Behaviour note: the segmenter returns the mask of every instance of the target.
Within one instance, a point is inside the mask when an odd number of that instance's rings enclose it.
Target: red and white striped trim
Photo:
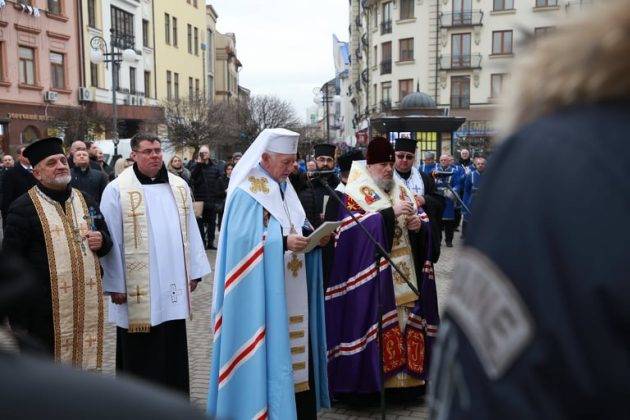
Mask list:
[[[263,409],[253,416],[253,420],[264,420],[268,418],[268,416],[267,407],[263,408]]]
[[[328,288],[325,293],[325,300],[330,300],[344,295],[348,292],[357,288],[368,282],[372,279],[376,277],[376,271],[375,266],[371,265],[350,278],[346,281]],[[380,272],[384,271],[389,265],[388,261],[383,259],[380,264]]]
[[[252,357],[264,342],[266,330],[264,326],[259,328],[249,340],[244,344],[239,349],[231,359],[226,362],[220,370],[219,375],[219,381],[218,388],[221,389],[231,378],[239,367]]]
[[[428,323],[426,328],[427,334],[427,336],[434,337],[436,337],[438,333],[438,327],[434,325],[429,325]]]
[[[364,350],[370,342],[374,340],[377,336],[378,330],[378,323],[371,326],[363,337],[348,343],[341,343],[327,351],[329,361],[340,356],[350,356],[358,353]],[[392,310],[384,315],[382,329],[392,324],[397,321],[397,310]]]
[[[261,241],[258,245],[237,264],[227,275],[224,286],[224,296],[227,296],[234,288],[257,264],[263,260],[264,241]]]
[[[356,224],[352,218],[349,216],[343,219],[342,218],[342,223],[337,231],[337,237],[343,232],[355,226]],[[361,223],[371,217],[375,216],[378,213],[374,212],[370,212],[363,214],[355,214],[355,216],[359,221]]]
[[[222,312],[220,311],[216,314],[213,329],[213,341],[216,341],[220,334],[222,325]]]

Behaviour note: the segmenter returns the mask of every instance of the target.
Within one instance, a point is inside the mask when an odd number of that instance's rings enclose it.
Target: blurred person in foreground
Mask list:
[[[16,331],[23,332],[39,342],[43,351],[53,356],[55,361],[73,365],[86,370],[101,370],[103,354],[103,301],[101,271],[98,258],[107,254],[113,246],[106,226],[98,210],[98,204],[89,196],[72,187],[70,171],[62,146],[62,140],[54,137],[39,140],[26,147],[23,153],[33,165],[33,175],[37,181],[36,185],[15,200],[9,209],[3,243],[3,248],[8,256],[16,256],[27,262],[34,276],[35,285],[23,299],[17,302],[10,314],[11,325]]]
[[[511,95],[501,121],[506,139],[488,165],[474,208],[466,245],[459,258],[439,338],[440,350],[432,367],[431,413],[435,419],[555,419],[630,418],[630,284],[628,280],[630,254],[627,216],[630,212],[630,183],[621,181],[626,179],[627,167],[610,164],[610,156],[625,156],[630,125],[630,60],[624,59],[630,51],[630,1],[606,2],[583,18],[536,42],[535,49],[524,54],[513,80]],[[544,71],[545,78],[532,78]]]

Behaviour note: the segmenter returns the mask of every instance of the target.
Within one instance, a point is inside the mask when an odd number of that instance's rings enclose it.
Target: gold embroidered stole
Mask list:
[[[55,361],[71,364],[85,370],[100,370],[102,366],[103,350],[103,324],[104,320],[102,283],[98,258],[89,248],[85,236],[89,229],[87,221],[90,217],[88,208],[82,195],[78,190],[73,189],[70,197],[65,204],[65,213],[60,204],[47,196],[37,187],[32,187],[28,193],[35,206],[44,234],[50,277],[54,338],[54,355]]]
[[[403,184],[394,178],[394,186],[388,194],[384,192],[371,177],[364,162],[353,162],[345,192],[366,212],[373,212],[391,207],[404,201],[411,203],[417,212],[417,207],[411,191]],[[406,226],[406,217],[402,215],[395,219],[394,234],[391,256],[392,260],[401,270],[412,284],[417,288],[417,281],[415,267],[411,249],[408,230]],[[392,270],[397,307],[407,304],[419,299],[396,270]]]
[[[150,285],[149,232],[144,192],[142,185],[135,175],[132,166],[119,175],[119,184],[122,213],[124,250],[128,316],[129,322],[128,329],[129,333],[149,332],[151,326]],[[188,228],[188,219],[191,208],[188,204],[190,200],[185,182],[180,178],[169,173],[169,183],[178,211],[185,268],[185,279],[189,281],[190,260]],[[190,288],[186,285],[189,313],[191,312]]]

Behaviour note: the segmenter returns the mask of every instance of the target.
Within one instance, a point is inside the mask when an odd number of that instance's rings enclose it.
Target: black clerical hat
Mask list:
[[[25,148],[22,154],[29,159],[30,164],[34,167],[41,161],[52,155],[61,154],[65,154],[62,146],[63,142],[62,139],[55,137],[50,137],[36,141]]]
[[[412,153],[415,153],[417,145],[416,140],[405,138],[399,138],[396,140],[395,147],[395,151],[400,151]]]
[[[324,143],[322,144],[318,144],[314,146],[314,151],[315,157],[324,156],[333,157],[334,159],[335,155],[335,152],[336,146],[329,144]]]
[[[349,172],[351,168],[353,160],[354,161],[366,159],[360,149],[354,149],[345,153],[338,158],[338,165],[341,172]]]
[[[368,144],[367,153],[367,164],[373,164],[391,162],[395,162],[394,151],[390,141],[387,138],[378,136],[372,139],[372,141]]]

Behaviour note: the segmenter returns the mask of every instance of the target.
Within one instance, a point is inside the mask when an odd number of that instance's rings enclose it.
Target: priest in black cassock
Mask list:
[[[101,370],[103,354],[103,315],[101,275],[98,257],[107,254],[112,247],[107,227],[98,211],[98,207],[92,198],[69,186],[71,178],[68,163],[59,138],[47,138],[35,142],[24,149],[24,154],[33,166],[33,175],[38,183],[15,200],[9,209],[6,222],[3,249],[9,259],[13,254],[28,262],[35,279],[35,286],[22,298],[17,301],[9,313],[11,325],[17,334],[25,333],[45,351],[54,356],[55,361],[66,363],[87,370]]]
[[[131,139],[132,157],[136,163],[124,171],[105,189],[101,202],[101,209],[110,229],[114,244],[113,251],[101,261],[104,268],[104,289],[111,297],[109,319],[117,325],[117,371],[134,375],[184,393],[189,394],[188,358],[186,328],[186,320],[191,312],[191,294],[203,276],[211,272],[194,214],[190,190],[183,179],[168,172],[163,162],[160,138],[141,132]]]

